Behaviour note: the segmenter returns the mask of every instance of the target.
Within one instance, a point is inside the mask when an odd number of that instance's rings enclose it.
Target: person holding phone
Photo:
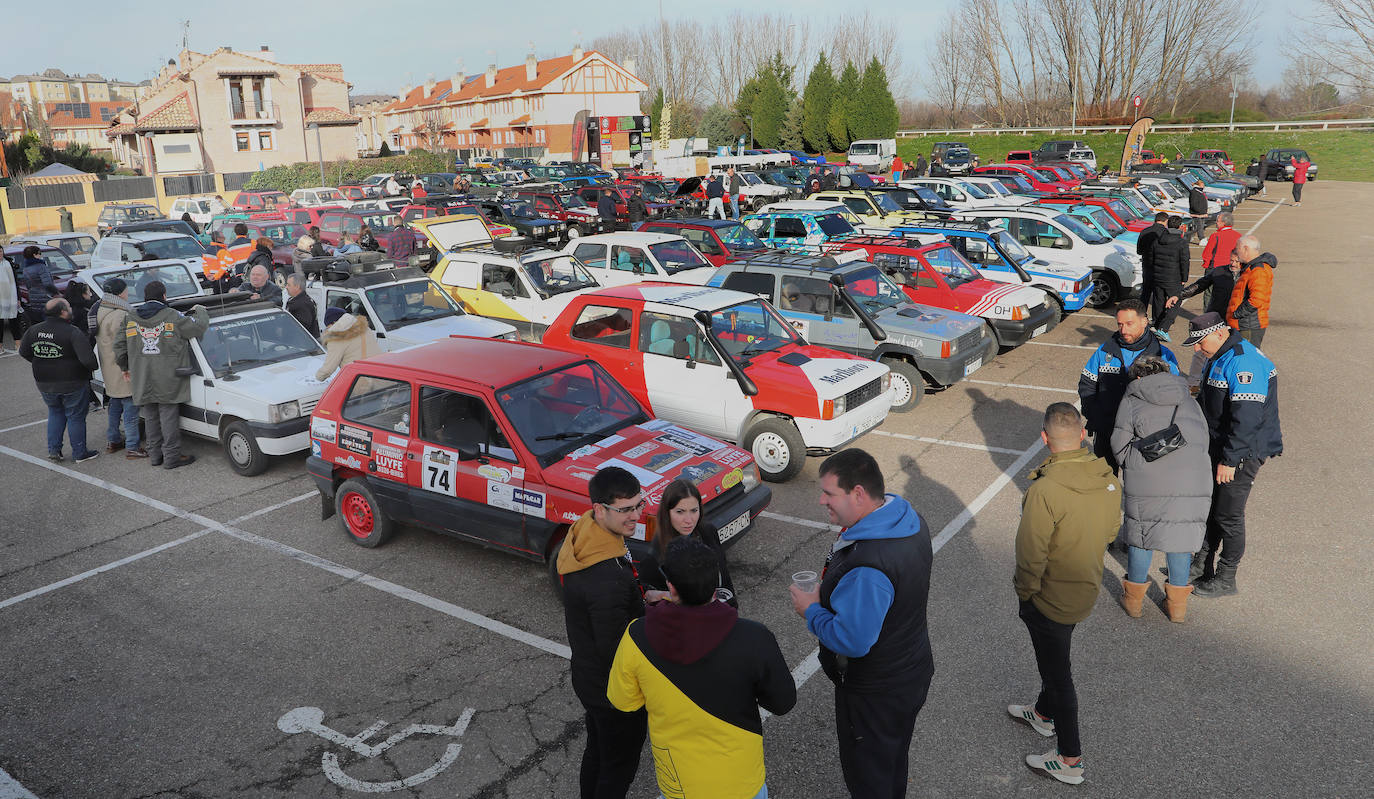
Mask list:
[[[694,483],[687,479],[677,479],[666,487],[658,510],[653,552],[641,562],[640,575],[649,602],[662,601],[668,598],[668,585],[661,566],[666,556],[667,548],[674,540],[683,537],[693,537],[699,539],[715,552],[719,562],[718,588],[730,592],[729,604],[738,610],[739,605],[717,528],[703,518],[702,509],[704,505],[700,492]]]

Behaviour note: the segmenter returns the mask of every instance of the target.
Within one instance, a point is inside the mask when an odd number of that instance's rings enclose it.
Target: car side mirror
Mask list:
[[[460,461],[469,461],[478,459],[481,453],[477,444],[473,443],[460,443],[457,447],[458,456]]]

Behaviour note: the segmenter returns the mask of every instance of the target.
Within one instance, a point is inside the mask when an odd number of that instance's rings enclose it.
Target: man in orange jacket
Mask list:
[[[1238,330],[1242,337],[1259,348],[1268,326],[1274,276],[1277,260],[1271,253],[1260,253],[1260,241],[1252,234],[1239,239],[1236,249],[1240,262],[1226,315],[1226,322],[1232,328]]]

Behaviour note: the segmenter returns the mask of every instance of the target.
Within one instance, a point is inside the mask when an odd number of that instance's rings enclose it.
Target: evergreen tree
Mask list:
[[[760,146],[768,148],[777,148],[781,140],[781,131],[787,112],[789,99],[786,94],[777,74],[770,68],[765,68],[758,77],[759,90],[752,107],[753,115],[753,131],[756,142],[750,146]]]
[[[884,67],[875,56],[864,70],[850,120],[851,139],[892,138],[899,124],[899,112],[889,87]]]
[[[835,77],[823,50],[811,71],[803,95],[803,112],[802,131],[806,152],[823,152],[827,150],[829,142],[828,127],[829,114],[833,97],[836,87]]]
[[[803,132],[805,115],[803,98],[795,97],[789,107],[781,128],[780,139],[782,149],[799,151],[805,149]]]
[[[663,89],[660,87],[657,91],[648,111],[651,122],[651,132],[656,136],[661,127],[662,119],[662,112],[665,102]]]
[[[388,157],[392,155],[392,152],[387,141],[383,140],[383,141],[379,150],[379,157]]]
[[[839,81],[831,105],[827,126],[827,130],[833,151],[845,152],[853,138],[851,131],[851,121],[855,108],[861,83],[859,72],[852,62],[847,62]]]
[[[712,147],[732,144],[735,134],[732,124],[732,115],[730,110],[719,104],[713,104],[704,113],[698,127],[698,136],[707,139]]]

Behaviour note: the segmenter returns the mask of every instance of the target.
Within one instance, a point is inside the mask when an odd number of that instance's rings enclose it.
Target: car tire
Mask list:
[[[1119,295],[1120,291],[1118,280],[1114,274],[1105,270],[1099,270],[1092,273],[1090,285],[1091,289],[1087,302],[1088,306],[1094,308],[1102,308],[1112,304]]]
[[[268,456],[262,452],[247,424],[241,421],[235,421],[226,426],[221,436],[222,446],[232,469],[241,476],[257,476],[268,468]]]
[[[805,465],[806,445],[793,421],[771,417],[759,421],[752,425],[746,433],[742,444],[753,456],[763,479],[770,482],[785,482],[796,476]]]
[[[372,491],[363,479],[351,478],[341,484],[335,494],[336,511],[354,543],[367,548],[376,548],[388,540],[394,529],[394,524],[381,510]]]
[[[566,234],[568,241],[587,235],[580,224],[573,224],[568,227]]]
[[[1048,299],[1057,311],[1057,319],[1061,321],[1065,318],[1067,314],[1063,300],[1054,289],[1044,286],[1033,286],[1041,289],[1045,292]]]
[[[892,388],[896,395],[890,411],[896,413],[906,413],[915,409],[924,397],[925,381],[919,370],[912,364],[899,358],[886,358],[882,362],[890,368]]]

